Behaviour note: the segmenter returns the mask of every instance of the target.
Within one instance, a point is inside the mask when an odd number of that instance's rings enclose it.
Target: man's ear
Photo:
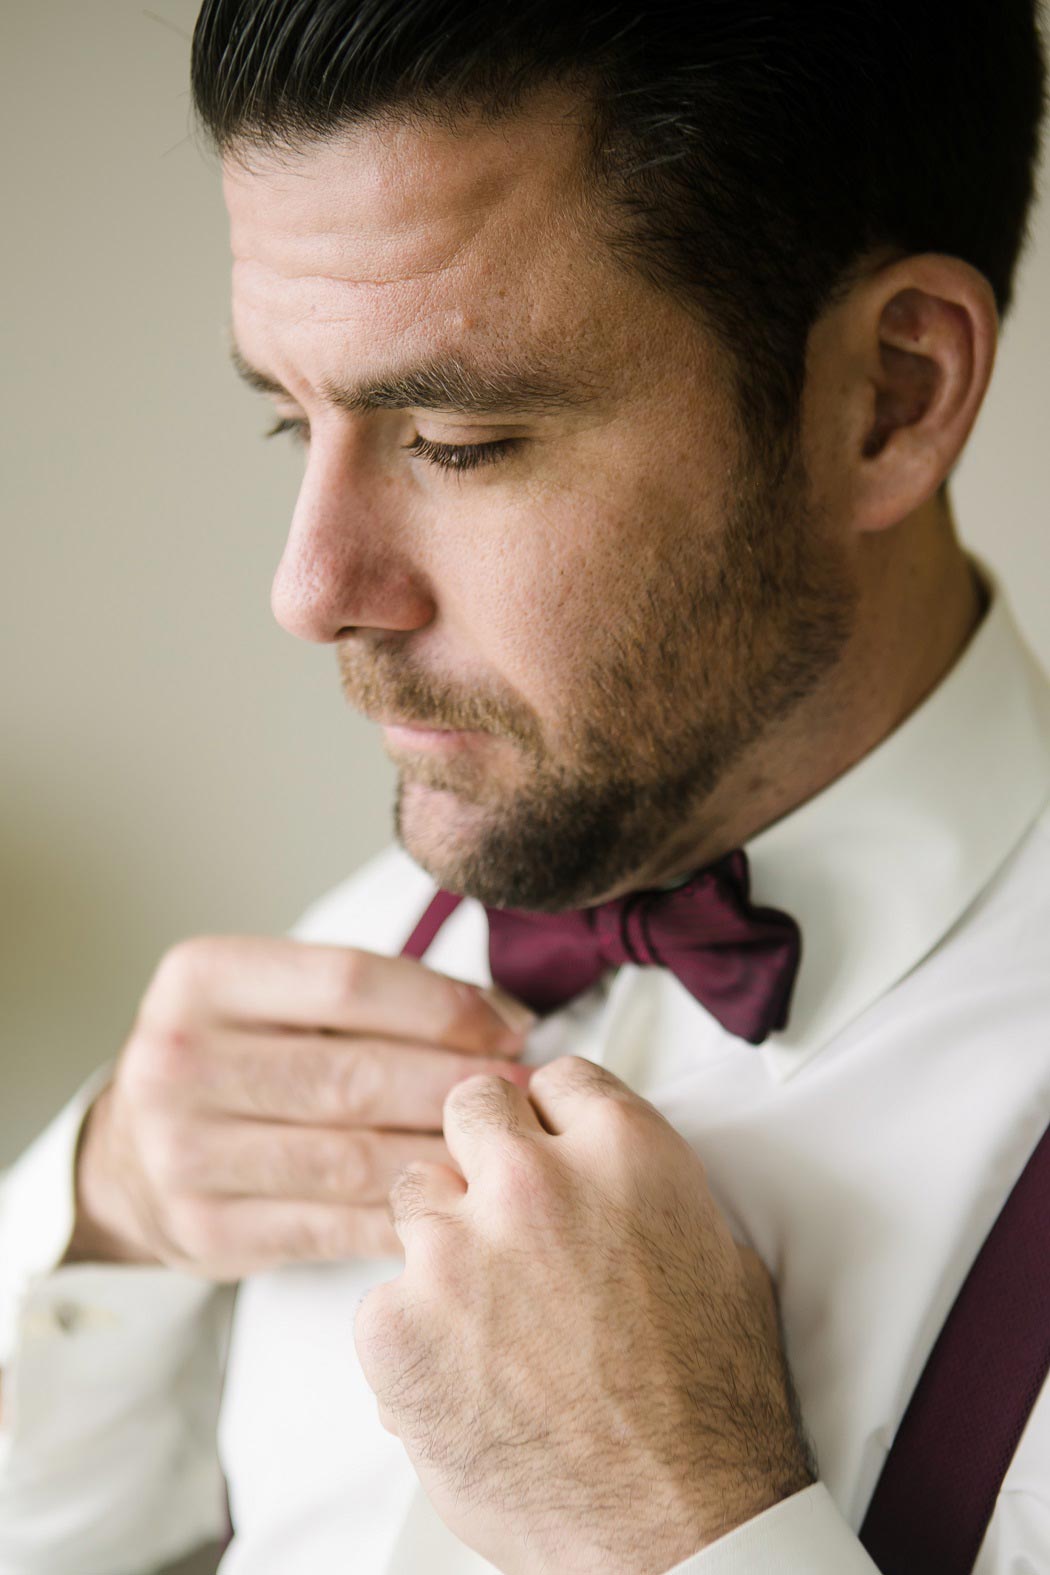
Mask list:
[[[810,419],[834,435],[834,455],[818,435],[816,440],[825,463],[830,462],[837,473],[830,485],[854,532],[874,532],[894,526],[934,495],[957,461],[980,409],[993,369],[998,337],[998,313],[988,278],[961,259],[941,254],[916,254],[889,263],[861,278],[813,328],[807,377],[811,391]]]

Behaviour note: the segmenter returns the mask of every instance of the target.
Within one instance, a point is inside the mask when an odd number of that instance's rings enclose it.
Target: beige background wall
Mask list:
[[[4,768],[0,782],[0,1165],[15,1153],[92,1067],[116,1053],[159,953],[182,934],[230,929],[274,932],[387,838],[392,775],[372,734],[343,707],[331,651],[298,644],[271,623],[267,594],[296,485],[298,462],[288,450],[259,442],[265,415],[225,366],[226,236],[216,173],[190,138],[186,59],[196,0],[156,0],[152,10],[121,0],[4,0],[0,22],[4,342],[0,433],[3,548],[0,684]],[[1050,665],[1050,537],[1046,465],[1050,441],[1050,203],[1042,204],[989,400],[953,489],[963,533],[1001,572],[1032,640]]]

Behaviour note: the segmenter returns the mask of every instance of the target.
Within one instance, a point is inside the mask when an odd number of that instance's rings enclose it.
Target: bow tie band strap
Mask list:
[[[460,904],[464,898],[439,889],[402,947],[401,955],[417,960],[421,960],[446,921]]]

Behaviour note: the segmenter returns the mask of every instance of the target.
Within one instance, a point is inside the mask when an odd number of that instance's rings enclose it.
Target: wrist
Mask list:
[[[74,1190],[75,1204],[73,1229],[60,1265],[88,1262],[99,1263],[157,1263],[145,1249],[133,1228],[130,1206],[115,1178],[109,1160],[109,1141],[113,1087],[109,1084],[94,1101],[84,1118],[78,1139],[74,1164]]]
[[[717,1500],[709,1501],[702,1532],[689,1548],[684,1548],[677,1558],[680,1562],[704,1550],[723,1538],[773,1509],[779,1504],[812,1486],[818,1478],[807,1471],[788,1480],[782,1479],[759,1486],[749,1482],[747,1492],[739,1482],[725,1494],[717,1514],[712,1515],[710,1511]],[[672,1570],[675,1565],[665,1567]]]
[[[619,1524],[627,1540],[615,1549],[605,1539],[592,1564],[596,1573],[608,1570],[611,1557],[621,1575],[666,1575],[742,1526],[809,1487],[818,1479],[805,1443],[800,1438],[797,1456],[784,1462],[784,1468],[759,1475],[744,1466],[732,1473],[727,1469],[701,1471],[697,1477],[670,1487],[665,1495],[647,1494],[647,1513]]]

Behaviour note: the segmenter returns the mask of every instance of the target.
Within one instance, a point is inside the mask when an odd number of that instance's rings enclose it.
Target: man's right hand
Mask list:
[[[385,1204],[391,1185],[406,1162],[421,1160],[453,1164],[441,1135],[443,1102],[452,1085],[476,1072],[496,1073],[525,1088],[532,1070],[507,1059],[520,1053],[531,1014],[506,998],[436,973],[417,961],[288,940],[230,936],[198,938],[179,944],[161,959],[110,1083],[88,1112],[78,1151],[76,1224],[65,1260],[164,1264],[218,1281],[231,1281],[280,1264],[402,1253]],[[493,1001],[522,1026],[510,1028]]]

